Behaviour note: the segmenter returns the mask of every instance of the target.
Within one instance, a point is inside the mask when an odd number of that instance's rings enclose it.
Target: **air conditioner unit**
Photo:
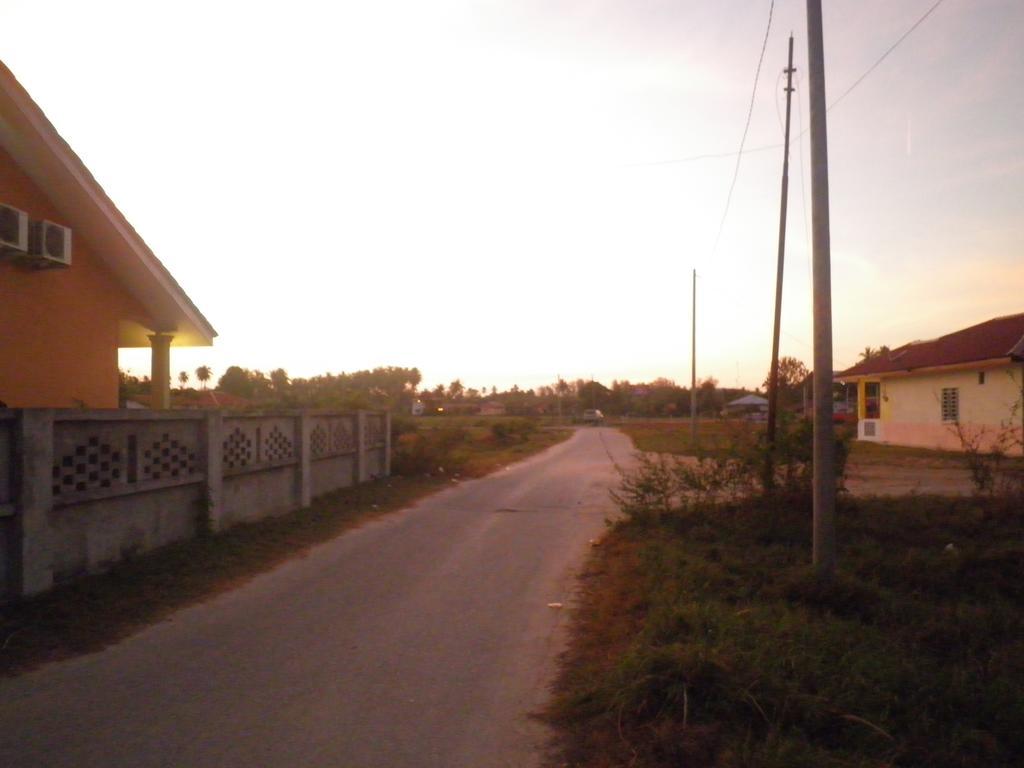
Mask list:
[[[0,204],[0,252],[7,254],[23,254],[28,250],[29,242],[29,221],[27,213],[11,206]]]
[[[47,220],[32,222],[30,226],[28,254],[24,261],[37,268],[58,267],[66,267],[71,265],[72,252],[71,247],[71,229]]]

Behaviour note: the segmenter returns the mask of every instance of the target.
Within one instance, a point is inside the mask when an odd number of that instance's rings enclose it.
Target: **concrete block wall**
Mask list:
[[[14,477],[14,429],[16,422],[15,415],[8,411],[0,410],[0,596],[8,594],[14,581],[14,563],[12,559],[15,538]]]
[[[34,594],[81,574],[98,571],[123,558],[194,535],[202,524],[216,530],[305,507],[314,497],[390,472],[390,415],[362,412],[351,414],[301,412],[243,415],[204,411],[62,411],[33,409],[0,412],[0,596],[8,598]]]

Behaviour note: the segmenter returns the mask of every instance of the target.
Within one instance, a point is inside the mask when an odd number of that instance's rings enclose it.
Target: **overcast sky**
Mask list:
[[[174,351],[173,371],[209,364],[218,377],[229,364],[307,375],[387,365],[419,366],[428,385],[460,377],[467,386],[530,387],[565,378],[689,380],[690,269],[698,270],[698,373],[729,385],[760,385],[769,361],[782,153],[779,148],[745,155],[718,247],[714,246],[736,160],[731,157],[664,163],[697,155],[735,152],[740,141],[769,10],[769,0],[644,2],[640,0],[422,0],[359,2],[62,2],[5,0],[0,6],[0,55],[220,334],[213,349]],[[1024,4],[1017,0],[947,0],[829,115],[835,367],[851,365],[863,347],[927,338],[1002,314],[1024,311]],[[826,86],[829,103],[849,87],[935,0],[826,0],[825,14]],[[793,108],[794,135],[807,123],[804,0],[778,0],[746,145],[751,149],[780,143],[786,37],[795,32],[798,85]],[[782,351],[811,363],[808,140],[793,145]],[[148,358],[122,353],[122,365],[148,373]]]

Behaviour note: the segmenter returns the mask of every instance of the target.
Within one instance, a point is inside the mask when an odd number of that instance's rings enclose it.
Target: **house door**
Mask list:
[[[865,382],[865,386],[864,419],[879,419],[881,398],[880,389],[880,382]]]

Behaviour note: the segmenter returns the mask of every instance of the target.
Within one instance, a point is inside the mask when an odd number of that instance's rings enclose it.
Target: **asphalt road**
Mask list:
[[[612,429],[580,429],[569,441],[489,477],[461,483],[410,508],[369,523],[208,602],[187,609],[109,649],[0,682],[0,766],[60,768],[179,766],[188,768],[246,766],[361,768],[534,766],[539,763],[548,734],[529,714],[543,705],[565,635],[566,612],[547,605],[570,602],[575,573],[611,511],[607,490],[617,479],[610,457],[625,464],[632,450],[628,439]]]

